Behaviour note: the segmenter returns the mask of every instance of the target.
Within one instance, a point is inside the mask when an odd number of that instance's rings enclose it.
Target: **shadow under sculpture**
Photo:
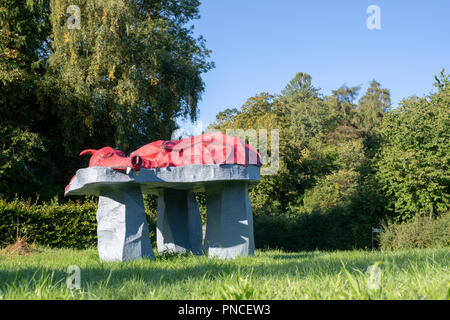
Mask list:
[[[248,184],[260,180],[259,166],[251,166],[231,165],[192,165],[165,168],[145,169],[127,174],[106,167],[91,167],[78,170],[76,175],[66,190],[65,195],[95,195],[100,197],[97,214],[98,228],[98,249],[100,259],[106,261],[121,261],[148,258],[155,259],[151,245],[142,197],[142,194],[158,194],[157,241],[157,249],[159,253],[185,253],[189,251],[198,255],[206,252],[210,257],[231,258],[238,256],[253,255],[254,251],[253,224],[251,207],[248,195]],[[207,220],[205,241],[202,246],[202,222],[194,192],[206,192],[207,200]]]

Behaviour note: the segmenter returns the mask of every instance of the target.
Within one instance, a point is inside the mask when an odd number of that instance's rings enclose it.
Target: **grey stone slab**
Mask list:
[[[157,248],[159,253],[185,253],[189,251],[197,255],[202,255],[202,222],[197,202],[194,195],[191,191],[165,189],[160,191],[158,198],[157,236]]]
[[[178,167],[173,167],[149,169],[142,169],[138,172],[132,172],[128,175],[119,171],[104,167],[91,167],[78,170],[75,177],[71,182],[66,190],[65,195],[92,195],[99,196],[102,188],[117,184],[139,184],[143,193],[148,194],[158,194],[161,189],[168,188],[189,190],[196,191],[205,191],[214,185],[223,181],[241,181],[256,182],[260,180],[260,167],[254,165],[244,166],[233,164],[226,164],[224,165],[190,165]]]
[[[155,259],[150,240],[147,221],[146,221],[143,201],[139,186],[137,185],[130,185],[125,188],[111,187],[103,189],[99,198],[99,203],[96,217],[97,217],[98,250],[100,259],[104,261],[118,261],[133,260],[143,258],[148,258]]]
[[[250,202],[248,195],[248,187],[246,182],[229,182],[207,190],[207,219],[206,232],[204,244],[204,249],[210,257],[229,258],[234,258],[238,256],[254,255],[254,245],[253,222],[252,212]]]

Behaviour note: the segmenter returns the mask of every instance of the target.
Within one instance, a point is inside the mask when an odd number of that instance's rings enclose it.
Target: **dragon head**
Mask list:
[[[94,149],[88,149],[81,152],[79,156],[87,155],[91,155],[89,163],[89,167],[99,166],[102,167],[109,167],[116,170],[126,171],[128,167],[132,165],[129,157],[127,157],[125,153],[119,150],[117,150],[111,147],[104,147],[98,150]]]

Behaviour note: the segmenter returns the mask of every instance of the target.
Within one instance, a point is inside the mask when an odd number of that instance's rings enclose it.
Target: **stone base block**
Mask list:
[[[107,261],[118,261],[133,260],[143,258],[155,258],[151,244],[141,191],[139,185],[128,185],[121,188],[107,188],[103,189],[99,198],[97,216],[98,249],[100,260]]]
[[[216,186],[207,190],[207,222],[204,249],[210,257],[229,258],[234,258],[238,256],[254,255],[253,217],[250,202],[248,195],[248,187],[246,182],[231,182]]]
[[[201,218],[197,202],[192,191],[169,189],[164,189],[159,193],[158,200],[157,235],[157,249],[159,253],[185,253],[189,251],[197,255],[202,255],[202,225]]]

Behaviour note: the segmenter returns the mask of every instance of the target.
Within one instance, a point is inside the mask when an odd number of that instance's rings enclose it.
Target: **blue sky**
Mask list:
[[[362,0],[317,0],[313,1],[285,0],[203,0],[200,9],[201,18],[194,22],[196,35],[201,35],[207,40],[206,45],[212,52],[211,57],[217,67],[202,76],[206,86],[200,106],[200,119],[205,126],[214,120],[217,113],[227,108],[240,107],[249,97],[264,91],[277,95],[298,71],[306,72],[312,76],[314,85],[321,88],[324,95],[344,84],[350,86],[361,85],[363,94],[370,80],[375,79],[391,91],[394,108],[401,99],[414,94],[421,96],[429,93],[433,88],[434,76],[443,68],[450,73],[450,0],[419,1],[411,0],[366,1]],[[365,24],[370,15],[365,12],[370,5],[378,5],[381,12],[381,30],[369,30]]]

